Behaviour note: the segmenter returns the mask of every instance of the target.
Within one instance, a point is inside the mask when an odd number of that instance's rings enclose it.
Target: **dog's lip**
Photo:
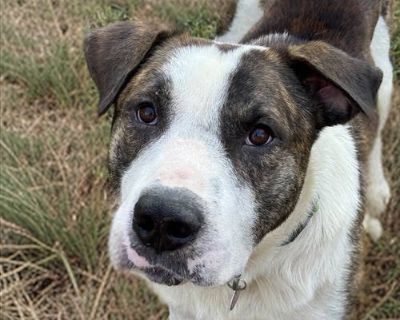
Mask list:
[[[174,286],[182,284],[188,282],[189,280],[185,278],[173,271],[160,266],[151,266],[140,270],[152,281],[157,283],[166,285],[170,286]]]
[[[174,286],[182,284],[191,281],[190,277],[186,272],[182,270],[179,273],[179,264],[176,265],[175,269],[173,265],[168,267],[164,265],[161,261],[152,261],[151,257],[149,257],[142,253],[136,248],[132,248],[140,257],[148,261],[148,266],[138,266],[131,260],[126,256],[127,262],[127,269],[135,270],[140,272],[150,280],[157,283],[166,285],[170,286]]]
[[[160,284],[171,286],[183,285],[189,282],[195,285],[204,286],[212,286],[216,284],[208,282],[200,276],[197,272],[189,273],[188,270],[184,270],[183,266],[178,263],[174,269],[174,264],[168,263],[168,267],[160,261],[155,261],[149,257],[142,253],[136,248],[131,248],[137,251],[140,256],[145,258],[149,262],[149,266],[138,266],[125,255],[121,267],[127,271],[137,272],[151,281]]]

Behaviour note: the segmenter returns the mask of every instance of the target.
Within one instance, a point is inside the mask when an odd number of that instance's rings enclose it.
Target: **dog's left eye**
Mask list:
[[[252,129],[246,139],[246,144],[254,146],[261,146],[267,144],[273,140],[273,134],[272,132],[267,126],[263,125],[258,125]]]
[[[139,121],[146,124],[153,125],[157,123],[157,118],[158,118],[157,114],[156,109],[153,103],[151,102],[145,101],[147,102],[142,102],[138,105],[137,110],[137,117]]]

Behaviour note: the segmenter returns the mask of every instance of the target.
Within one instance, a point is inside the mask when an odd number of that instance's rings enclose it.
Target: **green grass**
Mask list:
[[[38,39],[32,38],[32,30],[27,26],[18,27],[7,23],[7,19],[2,19],[1,24],[2,33],[0,45],[1,45],[0,74],[10,82],[19,84],[25,88],[30,102],[40,99],[53,102],[57,107],[77,107],[83,104],[92,106],[95,102],[96,93],[92,83],[88,77],[81,47],[84,33],[92,27],[103,26],[116,21],[127,20],[135,15],[136,11],[145,3],[141,0],[121,1],[100,1],[90,0],[81,5],[77,1],[64,2],[62,7],[47,1],[41,1],[37,4],[29,6],[22,1],[20,7],[35,14],[40,10],[40,14],[33,19]],[[202,4],[182,9],[170,4],[155,4],[153,13],[162,19],[168,21],[179,29],[189,31],[194,36],[210,38],[216,35],[218,17],[214,15]],[[46,39],[47,27],[57,30]],[[79,33],[73,33],[75,25],[78,20],[80,26]],[[17,11],[16,5],[11,3],[7,4]],[[22,15],[22,19],[29,18],[28,11],[26,17]]]
[[[87,81],[81,81],[83,75],[82,73],[84,64],[81,56],[73,57],[69,51],[68,43],[65,41],[60,41],[52,44],[46,51],[43,57],[37,58],[27,52],[16,55],[12,52],[5,51],[0,62],[0,72],[6,77],[8,81],[23,85],[31,102],[37,99],[49,100],[53,101],[57,106],[68,107],[75,107],[82,102],[93,103],[94,92],[91,84]]]
[[[135,7],[136,1],[129,1],[121,5],[103,2],[90,1],[80,7],[75,1],[66,2],[62,9],[49,2],[43,1],[33,6],[21,5],[23,11],[26,6],[27,15],[36,14],[39,9],[41,14],[34,18],[34,26],[38,39],[32,38],[32,30],[22,24],[21,28],[6,23],[6,19],[1,21],[2,36],[1,41],[1,48],[0,73],[10,82],[18,84],[25,88],[29,101],[44,100],[51,102],[58,107],[75,108],[81,105],[91,105],[95,104],[96,92],[87,72],[81,46],[84,33],[91,26],[100,26],[116,21],[128,19],[128,15]],[[80,18],[80,32],[75,34],[72,28],[76,26],[76,16]],[[63,18],[63,22],[58,23],[59,15],[66,15],[65,11],[72,16],[68,18]],[[47,27],[57,30],[54,34],[48,34]],[[57,9],[62,10],[62,13],[57,14]],[[27,18],[23,14],[22,19]]]
[[[78,5],[80,6],[74,10],[79,14],[85,19],[90,27],[100,27],[118,21],[123,21],[128,20],[135,15],[135,11],[145,2],[142,0],[132,0],[130,1],[117,1],[113,2],[107,1],[91,1],[93,2],[82,6]]]
[[[76,265],[90,273],[95,269],[98,263],[98,254],[105,245],[106,233],[106,228],[109,223],[107,208],[98,205],[98,198],[102,192],[90,192],[94,183],[97,188],[103,188],[101,181],[105,181],[104,151],[101,158],[94,157],[95,161],[79,164],[82,161],[87,161],[87,154],[82,153],[81,149],[86,148],[95,138],[89,134],[96,134],[96,139],[106,142],[105,130],[101,130],[78,137],[67,130],[63,130],[50,136],[26,137],[10,132],[2,132],[0,146],[2,169],[0,173],[0,207],[1,217],[7,221],[20,227],[29,234],[49,252],[61,252]],[[75,171],[68,166],[74,166]],[[59,261],[63,260],[60,254]],[[92,155],[96,150],[91,150]]]
[[[210,39],[216,36],[218,25],[218,15],[213,15],[203,6],[197,6],[186,8],[181,8],[171,4],[160,4],[155,7],[155,13],[163,20],[168,21],[178,29],[188,31],[192,36]]]

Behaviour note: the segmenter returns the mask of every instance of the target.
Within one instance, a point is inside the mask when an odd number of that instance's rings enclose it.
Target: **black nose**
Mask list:
[[[170,251],[180,248],[194,240],[203,222],[202,207],[195,194],[185,189],[180,189],[164,188],[148,191],[141,196],[136,204],[134,209],[133,228],[137,235],[144,245],[154,248],[157,252]]]

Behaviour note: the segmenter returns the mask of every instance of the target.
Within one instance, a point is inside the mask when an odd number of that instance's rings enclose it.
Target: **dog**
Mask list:
[[[117,270],[131,271],[145,278],[150,286],[169,307],[170,319],[343,319],[349,314],[357,269],[362,220],[366,211],[364,226],[376,240],[382,231],[378,218],[388,202],[390,190],[383,174],[381,156],[381,132],[389,111],[392,86],[392,69],[389,58],[389,33],[383,12],[389,9],[378,0],[282,0],[272,1],[240,0],[237,5],[235,16],[228,32],[214,40],[199,39],[161,27],[134,22],[119,22],[90,32],[84,40],[85,55],[89,71],[99,92],[99,115],[104,114],[114,104],[109,157],[110,178],[119,205],[114,215],[109,238],[109,252],[112,264]]]

